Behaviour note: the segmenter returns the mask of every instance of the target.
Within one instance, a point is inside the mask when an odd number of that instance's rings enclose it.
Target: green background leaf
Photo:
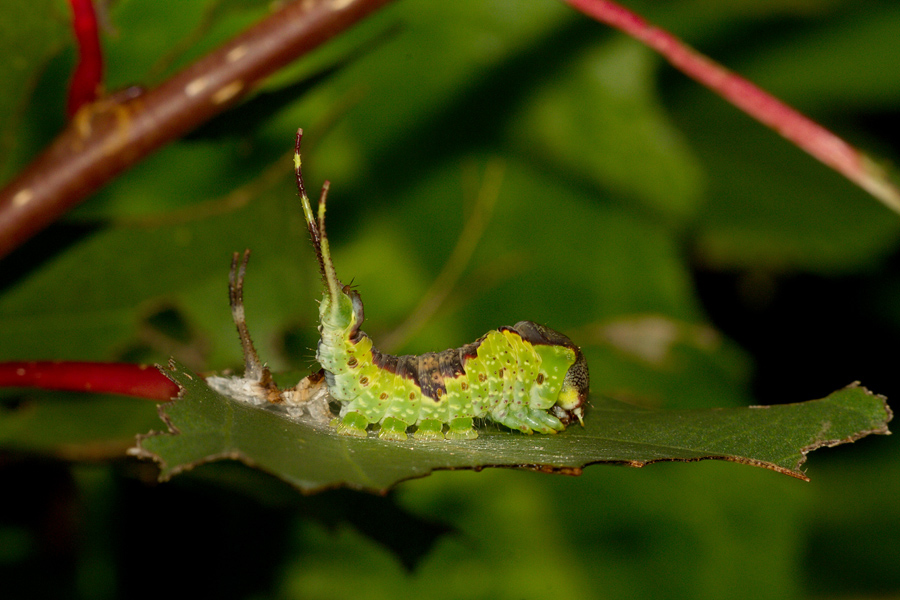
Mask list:
[[[0,55],[5,59],[0,62],[0,80],[3,84],[0,94],[0,180],[5,180],[14,174],[15,160],[19,149],[20,121],[28,106],[39,77],[51,56],[60,52],[71,36],[68,32],[66,22],[69,15],[63,11],[64,5],[54,0],[39,0],[35,2],[23,2],[19,0],[1,0],[0,11],[4,16],[0,25]],[[63,110],[64,98],[52,103],[52,107],[59,111]]]

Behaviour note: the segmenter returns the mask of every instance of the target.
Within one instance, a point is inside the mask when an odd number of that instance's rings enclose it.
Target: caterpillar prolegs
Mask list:
[[[365,317],[360,294],[337,278],[325,229],[326,198],[329,184],[325,182],[315,214],[305,189],[301,169],[300,146],[303,132],[297,131],[294,162],[298,192],[326,290],[319,307],[320,321],[316,358],[322,368],[329,398],[341,405],[339,415],[330,422],[339,434],[366,437],[371,426],[377,426],[381,440],[406,440],[408,428],[415,426],[414,438],[425,440],[478,438],[473,419],[484,418],[525,433],[558,433],[575,420],[582,421],[589,388],[588,368],[581,350],[566,336],[532,321],[522,321],[511,327],[501,327],[460,348],[414,356],[394,356],[375,350],[371,339],[360,328]],[[278,398],[267,369],[258,360],[243,319],[241,291],[246,256],[238,274],[236,254],[230,284],[232,312],[242,341],[247,369],[246,377],[257,381],[256,397]]]

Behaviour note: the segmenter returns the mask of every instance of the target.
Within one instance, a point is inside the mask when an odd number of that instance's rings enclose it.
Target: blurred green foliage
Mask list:
[[[504,166],[495,211],[462,279],[436,314],[393,351],[418,352],[460,345],[501,324],[532,318],[565,332],[582,344],[591,366],[593,391],[663,408],[734,406],[816,399],[857,378],[877,392],[897,396],[896,350],[900,329],[900,217],[672,69],[646,49],[550,0],[430,2],[398,2],[275,77],[253,99],[144,161],[1,264],[0,359],[163,360],[173,355],[199,371],[238,367],[241,361],[225,293],[231,251],[253,248],[245,295],[249,322],[263,358],[276,369],[307,368],[312,362],[319,281],[292,186],[289,154],[295,129],[305,127],[304,168],[310,188],[330,178],[329,230],[339,275],[360,285],[375,342],[410,315],[452,251],[490,163]],[[577,479],[517,472],[445,473],[404,484],[387,501],[338,491],[305,500],[271,479],[234,465],[210,465],[168,485],[153,485],[154,466],[124,459],[89,461],[119,454],[143,425],[161,427],[152,405],[122,399],[108,420],[110,398],[80,398],[84,411],[69,409],[71,397],[5,393],[4,424],[32,406],[59,403],[67,425],[46,434],[40,453],[8,448],[3,457],[0,575],[6,597],[154,597],[180,575],[182,592],[221,597],[386,597],[411,592],[432,597],[710,598],[842,598],[899,594],[898,450],[889,437],[815,454],[808,484],[729,464],[657,465],[639,470],[594,467]],[[775,1],[637,0],[625,3],[862,147],[897,163],[900,114],[900,8],[888,1],[814,0]],[[1,0],[0,41],[0,178],[9,179],[61,127],[66,86],[74,59],[64,1]],[[153,83],[259,18],[268,3],[185,0],[172,4],[121,0],[109,5],[107,89]]]

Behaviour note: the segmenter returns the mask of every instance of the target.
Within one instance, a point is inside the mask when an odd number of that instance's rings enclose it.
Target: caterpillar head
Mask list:
[[[559,419],[562,423],[567,425],[576,419],[583,425],[584,408],[589,392],[589,374],[586,361],[580,349],[572,345],[576,352],[576,360],[567,372],[564,381],[557,403],[552,407],[550,412]]]
[[[529,321],[521,321],[512,327],[523,339],[534,345],[540,344],[566,347],[574,351],[575,360],[566,373],[562,387],[556,403],[549,411],[563,423],[567,425],[577,419],[583,425],[584,408],[589,394],[589,373],[586,360],[579,347],[574,344],[570,338],[556,331],[542,325]]]

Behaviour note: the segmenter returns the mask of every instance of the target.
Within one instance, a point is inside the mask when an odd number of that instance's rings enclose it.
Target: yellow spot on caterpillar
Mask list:
[[[443,395],[443,390],[439,388],[439,389],[436,390],[436,395],[439,400]]]

